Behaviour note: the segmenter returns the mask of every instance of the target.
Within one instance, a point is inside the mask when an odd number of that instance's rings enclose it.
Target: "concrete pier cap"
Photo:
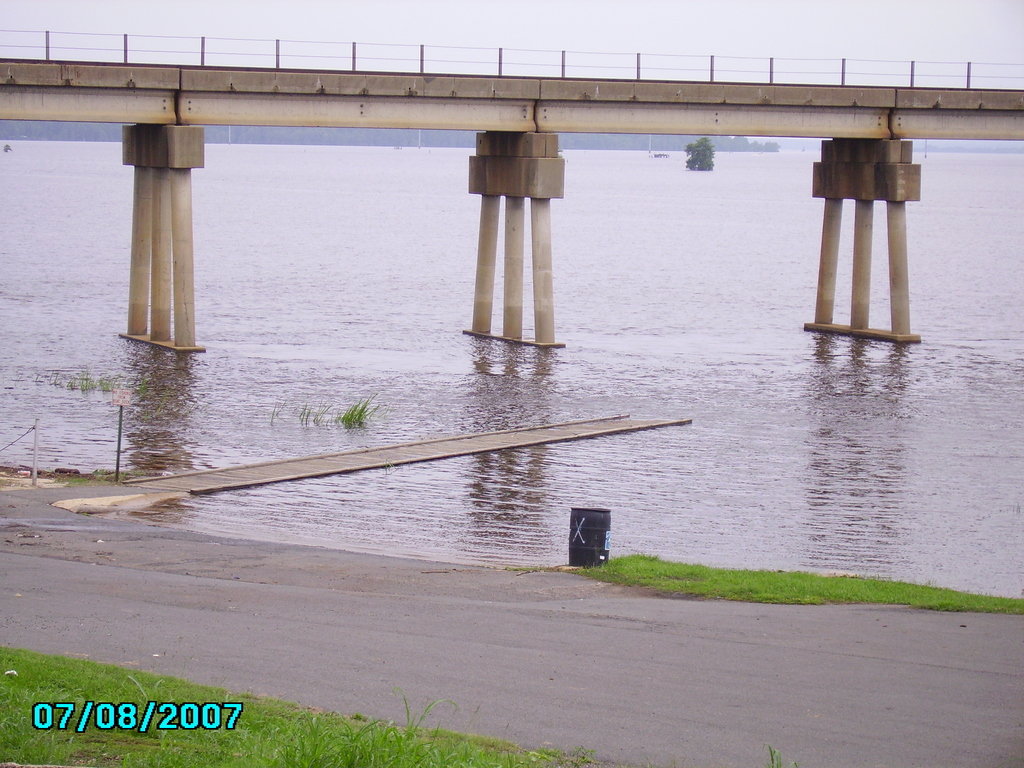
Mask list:
[[[885,200],[889,202],[920,201],[921,177],[921,166],[912,162],[913,141],[866,139],[831,139],[822,142],[822,161],[813,164],[812,196],[829,199]]]
[[[469,192],[473,194],[550,199],[564,197],[564,178],[565,160],[558,155],[558,134],[489,131],[477,134],[477,154],[470,157],[469,172]]]
[[[138,124],[123,126],[123,164],[140,167],[172,168],[179,169],[205,167],[205,151],[204,130],[203,126],[179,126]]]

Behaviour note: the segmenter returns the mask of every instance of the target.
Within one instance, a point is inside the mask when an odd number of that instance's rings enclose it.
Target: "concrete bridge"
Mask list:
[[[204,166],[203,125],[325,126],[479,130],[476,155],[470,158],[469,191],[482,196],[473,318],[470,334],[555,347],[550,200],[563,196],[564,162],[558,155],[558,133],[611,133],[823,137],[822,160],[813,167],[813,195],[825,199],[815,318],[805,329],[905,342],[921,340],[910,328],[905,202],[920,199],[920,166],[912,163],[911,139],[1024,139],[1024,90],[1000,90],[677,82],[339,72],[0,60],[0,119],[124,123],[124,163],[135,167],[132,250],[127,337],[185,351],[196,351],[192,270],[191,169]],[[871,329],[868,319],[874,201],[887,202],[891,328]],[[833,312],[842,208],[844,199],[856,200],[850,324],[835,324]],[[534,339],[523,339],[525,198],[531,201]],[[502,330],[492,334],[493,299],[501,200],[505,198]]]

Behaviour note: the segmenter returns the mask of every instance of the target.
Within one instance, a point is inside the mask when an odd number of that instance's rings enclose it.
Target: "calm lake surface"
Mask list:
[[[4,344],[0,381],[0,447],[41,420],[40,465],[92,469],[114,465],[117,415],[106,394],[66,389],[66,378],[86,371],[143,387],[126,413],[125,463],[150,471],[176,471],[327,452],[429,437],[627,413],[640,417],[692,417],[692,425],[189,499],[147,519],[196,530],[462,562],[551,565],[565,562],[570,506],[603,506],[613,509],[613,555],[641,551],[710,565],[848,571],[1012,596],[1024,592],[1024,265],[1024,155],[916,154],[923,167],[923,201],[908,204],[913,329],[925,343],[903,346],[804,333],[801,324],[812,319],[823,202],[810,197],[812,152],[718,155],[714,173],[686,173],[682,154],[655,160],[640,152],[567,152],[566,198],[553,204],[557,336],[565,350],[521,348],[464,336],[471,318],[479,199],[467,193],[467,150],[208,145],[207,167],[194,172],[198,340],[209,352],[184,356],[119,339],[126,323],[132,175],[115,144],[16,142],[0,159],[0,325]],[[302,406],[345,406],[371,394],[387,411],[363,430],[300,422]],[[883,204],[876,207],[873,326],[888,327]],[[846,204],[836,317],[848,319],[853,209]],[[0,452],[0,465],[31,462],[31,436]]]

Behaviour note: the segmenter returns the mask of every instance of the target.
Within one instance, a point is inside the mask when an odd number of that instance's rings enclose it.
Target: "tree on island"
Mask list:
[[[687,156],[686,166],[687,170],[709,171],[713,170],[715,149],[710,139],[706,137],[702,137],[696,141],[686,145],[685,149]]]

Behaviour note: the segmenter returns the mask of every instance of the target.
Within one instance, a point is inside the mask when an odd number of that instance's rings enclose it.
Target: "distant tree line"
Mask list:
[[[206,143],[325,145],[457,147],[471,148],[475,146],[476,131],[354,128],[324,128],[241,126],[206,126]],[[25,121],[0,120],[0,140],[121,141],[121,125],[99,123]],[[694,136],[611,134],[561,134],[560,145],[563,149],[606,149],[672,151],[683,152],[687,144],[698,138]],[[711,138],[716,152],[779,152],[779,143],[752,141],[745,137],[723,137]]]

